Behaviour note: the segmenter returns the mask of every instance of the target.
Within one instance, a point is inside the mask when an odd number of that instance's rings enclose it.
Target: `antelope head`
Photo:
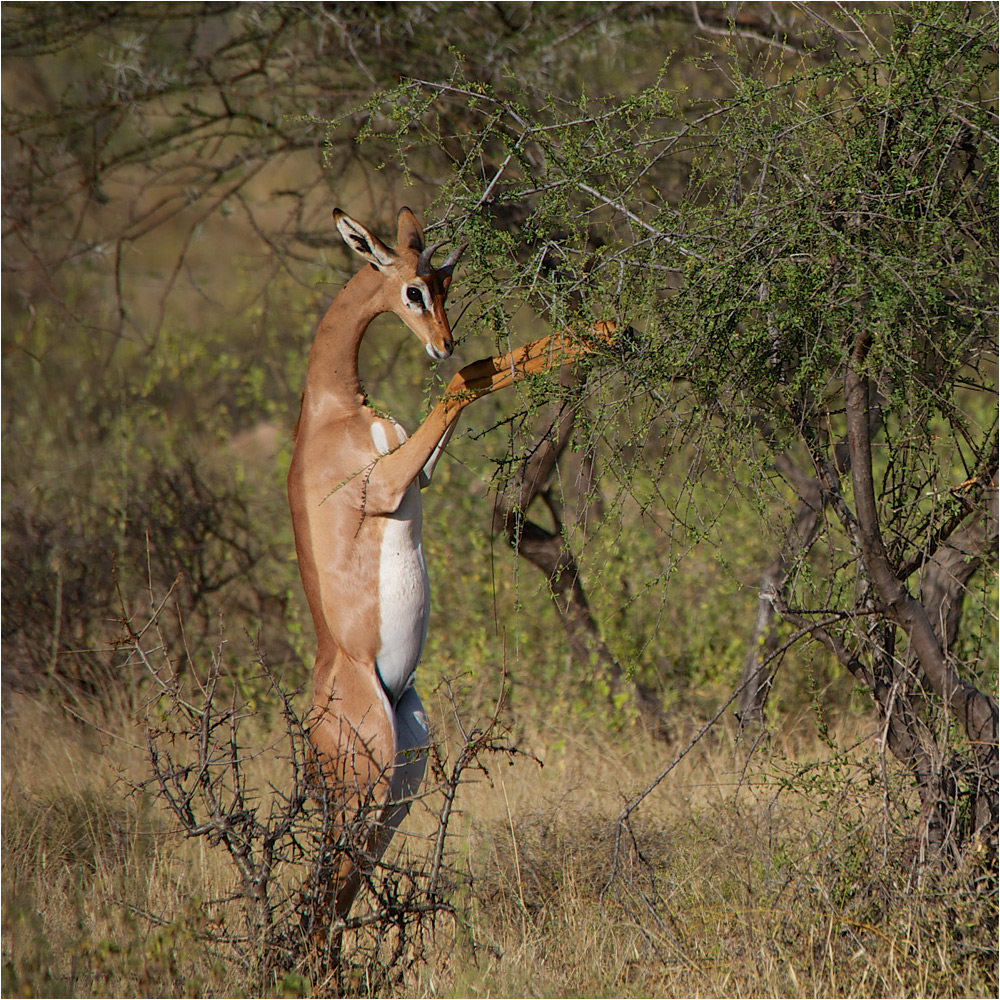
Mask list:
[[[385,311],[393,311],[417,335],[431,358],[442,359],[449,357],[454,349],[454,343],[444,306],[453,271],[467,244],[463,244],[452,251],[440,266],[435,268],[430,259],[443,243],[425,246],[422,228],[409,208],[404,207],[398,212],[397,243],[395,248],[388,247],[371,231],[338,209],[333,212],[335,224],[348,246],[371,264],[384,278],[383,294]]]

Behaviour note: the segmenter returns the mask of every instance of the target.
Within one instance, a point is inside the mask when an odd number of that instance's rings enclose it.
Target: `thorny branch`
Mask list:
[[[149,793],[173,814],[180,834],[224,849],[237,874],[237,886],[230,895],[201,904],[208,915],[204,937],[265,984],[280,970],[303,970],[320,979],[339,973],[327,967],[309,931],[317,920],[329,920],[322,891],[337,853],[353,855],[367,890],[368,906],[330,928],[352,933],[352,945],[341,953],[340,962],[365,963],[376,975],[392,975],[421,955],[425,937],[441,917],[455,914],[451,894],[469,878],[453,861],[450,834],[458,789],[476,773],[486,774],[489,755],[520,755],[501,721],[505,698],[504,679],[491,717],[472,729],[462,726],[461,747],[453,760],[437,741],[427,749],[433,779],[409,802],[432,821],[433,832],[420,838],[427,848],[418,848],[412,837],[381,860],[370,857],[371,831],[384,813],[372,802],[364,803],[344,828],[332,825],[343,810],[339,803],[351,791],[318,784],[308,765],[308,735],[290,694],[272,673],[259,642],[250,638],[253,677],[244,674],[244,682],[264,684],[259,698],[277,708],[283,731],[263,746],[247,749],[249,722],[258,734],[262,715],[240,699],[221,623],[217,649],[203,669],[184,651],[180,658],[172,656],[160,634],[160,619],[169,613],[169,596],[154,604],[149,621],[139,627],[123,605],[121,649],[145,668],[157,686],[147,706],[144,726],[150,777],[134,786]],[[200,703],[190,699],[191,686],[201,691]],[[455,698],[450,686],[446,689],[457,717]],[[264,780],[262,773],[282,775]]]

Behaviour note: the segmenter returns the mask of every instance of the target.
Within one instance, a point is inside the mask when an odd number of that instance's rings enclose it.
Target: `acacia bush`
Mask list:
[[[561,102],[530,89],[508,94],[459,77],[443,83],[406,82],[370,102],[369,133],[422,147],[438,141],[442,104],[469,124],[448,139],[456,165],[438,199],[452,238],[472,241],[470,293],[480,309],[479,326],[506,344],[514,315],[527,306],[558,324],[612,318],[635,329],[623,358],[611,353],[588,378],[575,433],[582,448],[597,450],[605,476],[619,484],[614,510],[627,498],[673,539],[710,540],[716,511],[696,490],[706,470],[731,479],[733,497],[753,505],[775,537],[792,498],[814,518],[761,596],[794,640],[818,640],[869,692],[882,718],[888,747],[912,772],[924,804],[919,857],[985,843],[995,859],[997,838],[997,704],[987,692],[995,688],[995,637],[981,635],[960,661],[959,622],[975,571],[995,564],[997,443],[996,384],[997,171],[991,28],[995,15],[942,5],[894,13],[884,35],[868,34],[855,22],[851,55],[805,64],[771,84],[727,60],[734,93],[715,103],[689,102],[659,83],[623,100]],[[667,455],[683,446],[694,457],[681,496],[666,504],[662,484]],[[668,569],[641,583],[670,599]],[[757,668],[773,674],[790,641]],[[958,554],[962,571],[942,568],[949,549]]]
[[[150,775],[132,788],[170,812],[176,832],[225,854],[232,868],[231,890],[219,898],[200,899],[194,908],[200,918],[190,932],[224,963],[235,968],[235,978],[253,991],[266,994],[298,984],[316,992],[350,987],[351,970],[360,969],[371,990],[393,982],[420,962],[441,922],[456,917],[452,899],[468,880],[456,852],[452,827],[460,784],[489,775],[493,759],[522,757],[500,718],[506,693],[502,671],[491,717],[473,726],[461,720],[451,685],[445,686],[456,726],[441,729],[427,749],[427,781],[413,799],[386,805],[388,811],[401,803],[414,813],[409,823],[423,829],[418,836],[401,835],[386,856],[373,856],[370,841],[384,811],[374,798],[365,798],[341,820],[352,789],[329,784],[311,767],[307,725],[294,708],[299,692],[284,690],[258,643],[251,642],[255,662],[238,676],[226,666],[224,629],[220,626],[215,653],[204,664],[168,637],[183,630],[163,627],[176,617],[175,588],[156,596],[146,615],[122,606],[120,650],[149,680],[142,729]],[[333,919],[328,883],[346,853],[362,874],[365,904],[347,917]],[[277,709],[264,714],[239,693],[256,674],[256,696],[269,699]],[[279,732],[260,743],[267,731],[254,724],[263,714]],[[169,924],[172,916],[155,911],[144,915],[159,925]]]

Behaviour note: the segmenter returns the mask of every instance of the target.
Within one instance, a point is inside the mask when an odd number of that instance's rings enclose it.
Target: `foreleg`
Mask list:
[[[428,480],[463,408],[482,396],[510,386],[532,374],[561,367],[594,350],[598,344],[613,342],[616,324],[602,322],[594,325],[586,338],[573,338],[567,333],[554,334],[532,342],[508,354],[476,361],[462,368],[451,380],[445,394],[436,404],[416,432],[398,449],[379,459],[368,475],[365,496],[365,511],[372,514],[392,513],[397,510],[409,486],[424,473]]]

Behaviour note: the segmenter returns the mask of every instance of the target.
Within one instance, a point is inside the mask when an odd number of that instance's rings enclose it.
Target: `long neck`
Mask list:
[[[302,415],[341,410],[356,410],[362,405],[364,398],[358,372],[358,355],[361,341],[369,324],[384,308],[381,292],[383,280],[373,268],[365,267],[348,282],[337,295],[320,323],[309,357]]]

